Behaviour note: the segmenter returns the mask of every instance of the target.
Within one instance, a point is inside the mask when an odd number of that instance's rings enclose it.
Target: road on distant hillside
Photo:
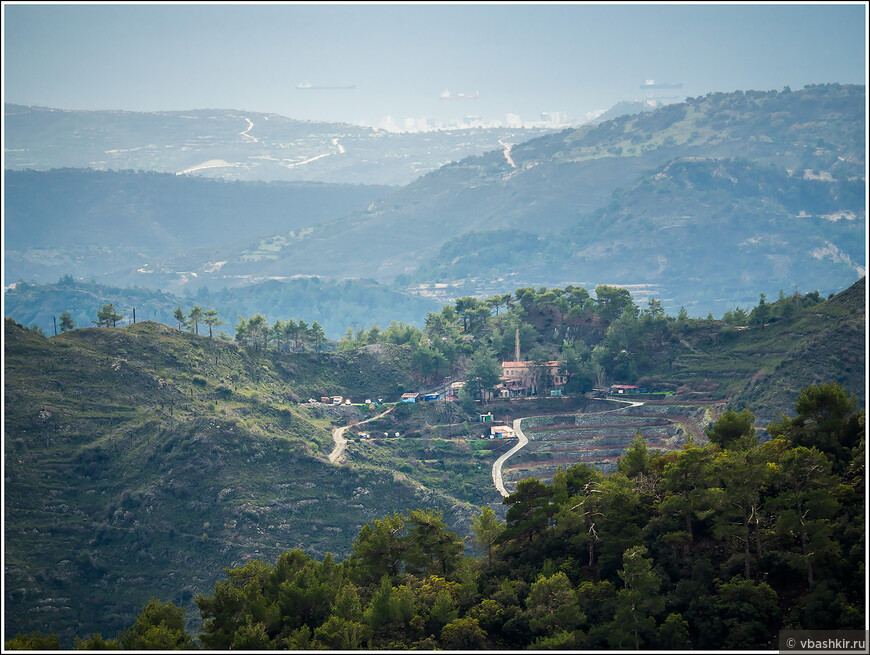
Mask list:
[[[513,421],[513,428],[519,440],[516,445],[497,459],[493,465],[492,472],[493,481],[497,489],[504,498],[510,495],[504,487],[502,475],[502,468],[505,461],[514,454],[527,445],[529,440],[524,434],[521,428],[522,417]]]
[[[499,138],[498,142],[504,149],[503,153],[505,158],[512,168],[516,169],[517,166],[511,156],[511,152],[512,144],[506,144]]]
[[[281,164],[287,168],[296,168],[294,167],[305,165],[332,155],[334,153],[324,153],[304,160],[299,162],[287,164]]]
[[[492,476],[495,487],[504,498],[510,495],[504,486],[502,472],[504,463],[513,455],[528,444],[529,440],[524,434],[521,428],[521,423],[525,418],[520,418],[513,421],[513,428],[518,438],[518,443],[508,451],[502,455],[494,462],[492,470]],[[627,403],[629,407],[636,407],[644,404],[643,402],[618,399],[612,398],[606,400],[622,403]],[[608,410],[604,413],[627,409],[627,407],[620,407],[613,410]]]
[[[334,429],[332,434],[335,446],[329,457],[330,463],[337,463],[340,457],[344,454],[347,445],[347,441],[343,436],[344,432],[351,427],[355,427],[382,417],[394,410],[397,405],[393,405],[388,409],[380,414],[350,425],[339,427]]]
[[[247,117],[243,117],[246,122],[248,123],[248,127],[244,131],[240,133],[241,136],[252,140],[254,142],[258,142],[260,141],[256,138],[247,133],[254,127],[253,121],[252,123]]]

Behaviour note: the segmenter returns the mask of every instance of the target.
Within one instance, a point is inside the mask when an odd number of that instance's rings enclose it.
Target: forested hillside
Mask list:
[[[350,329],[329,354],[310,335],[314,322],[247,316],[234,325],[235,343],[149,321],[123,327],[75,328],[50,337],[7,318],[5,326],[5,470],[7,631],[55,633],[66,640],[99,630],[107,636],[129,624],[152,595],[188,608],[189,630],[197,630],[194,597],[210,593],[224,566],[241,566],[250,559],[273,561],[285,550],[296,548],[313,557],[350,558],[364,524],[407,510],[443,511],[443,529],[469,536],[472,516],[489,503],[511,524],[520,519],[501,503],[489,469],[504,448],[479,436],[478,414],[489,407],[501,422],[536,414],[583,411],[584,394],[613,383],[638,383],[678,403],[708,402],[714,418],[730,407],[742,431],[776,437],[807,422],[768,427],[781,411],[792,417],[802,387],[834,381],[864,402],[864,281],[828,300],[814,292],[761,302],[749,313],[737,308],[719,320],[667,316],[655,298],[640,308],[625,288],[600,286],[593,296],[582,287],[521,289],[483,301],[467,297],[426,316],[422,328],[399,323]],[[541,379],[539,393],[556,404],[525,398],[490,401],[502,373],[498,361],[515,359],[517,347],[521,358],[540,364],[555,359],[568,379],[561,398],[549,398],[550,385]],[[466,381],[457,401],[403,405],[370,426],[385,437],[364,441],[358,424],[344,458],[337,466],[327,460],[334,446],[331,430],[375,417],[407,391],[443,388],[445,379]],[[719,553],[704,594],[744,570],[730,558],[736,547],[704,511],[695,529],[711,531]],[[562,569],[576,587],[580,580],[563,555],[516,553],[507,565],[531,586],[538,572],[517,568],[529,556],[538,568],[550,557],[556,566],[540,570],[550,578]],[[803,566],[777,531],[776,500],[771,500],[764,539],[780,545],[784,566]],[[641,542],[616,542],[605,578],[614,584],[624,550]],[[798,607],[800,591],[776,587],[784,611]],[[652,505],[636,516],[637,535],[663,511]],[[835,472],[845,475],[849,454],[831,450]],[[352,399],[353,406],[326,407],[318,399],[336,395]],[[518,492],[540,482],[522,475],[511,480]],[[480,622],[492,645],[508,638]],[[363,604],[369,603],[375,590],[356,581]],[[606,485],[634,485],[595,473],[585,472]],[[640,497],[669,491],[641,485],[632,492]],[[395,638],[375,631],[372,644],[386,647]],[[697,561],[707,561],[707,536],[698,541]],[[858,427],[849,419],[848,449],[854,449]],[[518,539],[534,550],[538,533]],[[854,511],[852,500],[837,497],[843,511]],[[709,429],[695,443],[718,442]],[[853,536],[831,537],[848,550]],[[531,630],[527,643],[552,632]],[[854,591],[843,588],[844,613]],[[692,640],[706,630],[690,622]],[[758,457],[779,457],[782,452],[762,450]],[[524,591],[513,604],[525,612]]]
[[[445,509],[452,525],[461,525],[469,509],[439,493],[395,479],[392,471],[362,466],[344,470],[327,463],[332,423],[343,418],[304,404],[309,397],[331,394],[396,398],[414,382],[404,352],[369,349],[334,355],[262,353],[150,322],[123,328],[83,328],[47,339],[8,320],[5,329],[5,473],[7,626],[24,625],[68,636],[83,625],[120,627],[152,595],[167,595],[179,603],[189,603],[193,595],[212,585],[224,565],[240,564],[250,557],[276,557],[288,543],[319,555],[345,552],[364,521],[419,504]]]
[[[867,590],[859,572],[864,563],[865,414],[837,384],[805,388],[796,402],[796,415],[769,426],[774,439],[760,445],[748,414],[728,412],[708,430],[710,446],[687,445],[682,451],[660,456],[651,454],[640,437],[619,461],[619,471],[607,477],[582,464],[559,471],[551,485],[527,479],[503,502],[509,507],[504,523],[487,507],[473,517],[474,557],[463,556],[464,540],[448,529],[440,512],[412,510],[369,521],[357,534],[347,559],[315,558],[302,549],[286,550],[274,560],[258,558],[227,570],[211,591],[195,597],[202,623],[197,635],[205,649],[582,649],[773,650],[780,630],[863,630]],[[194,639],[184,631],[184,611],[154,599],[117,639],[104,639],[106,631],[75,637],[78,648],[192,647]],[[42,635],[19,636],[6,647],[45,647]]]
[[[612,383],[630,383],[665,391],[685,391],[696,397],[730,402],[735,409],[747,408],[759,415],[761,426],[790,409],[801,387],[832,379],[864,398],[864,350],[866,277],[844,291],[826,300],[816,291],[803,294],[780,293],[776,299],[760,294],[756,305],[748,311],[738,306],[727,310],[720,318],[692,319],[683,308],[675,315],[668,315],[654,296],[644,304],[636,304],[627,289],[600,284],[593,297],[584,287],[546,288],[519,288],[512,294],[497,294],[484,300],[465,297],[426,317],[425,329],[407,328],[400,340],[416,345],[420,371],[430,382],[452,373],[468,357],[474,380],[491,380],[490,391],[498,380],[490,372],[494,362],[514,359],[518,340],[521,358],[541,363],[557,359],[569,377],[566,392],[588,392]],[[339,347],[381,342],[394,338],[373,325],[373,330],[348,330]]]

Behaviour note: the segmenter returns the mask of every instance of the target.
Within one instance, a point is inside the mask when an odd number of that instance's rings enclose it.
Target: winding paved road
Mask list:
[[[518,443],[508,451],[502,455],[494,462],[492,470],[492,476],[495,487],[504,498],[511,494],[506,490],[503,481],[502,470],[505,462],[513,455],[528,444],[529,440],[524,434],[521,428],[521,422],[527,417],[513,420],[513,428],[518,438]],[[644,404],[644,402],[607,398],[614,402],[627,403],[629,407],[636,407]],[[608,410],[604,413],[626,409],[626,407],[620,407],[613,410]]]
[[[518,443],[505,453],[500,456],[494,463],[492,469],[492,476],[495,487],[504,498],[510,495],[504,486],[502,470],[505,462],[512,456],[528,444],[529,440],[523,432],[521,425],[523,420],[529,417],[524,417],[513,420],[513,427],[518,439]],[[397,405],[394,405],[384,412],[354,424],[334,428],[332,434],[335,446],[329,457],[329,461],[335,464],[343,456],[348,442],[343,436],[347,429],[358,426],[382,417],[394,410]],[[607,400],[624,403],[631,407],[643,405],[643,402],[608,398]],[[608,412],[619,411],[627,407],[621,407],[614,410],[608,410]]]
[[[239,134],[246,138],[250,139],[254,142],[258,142],[260,141],[256,138],[247,133],[255,126],[247,117],[243,117],[248,124],[248,128]]]
[[[502,469],[503,465],[506,460],[525,446],[529,441],[522,431],[521,424],[523,418],[513,420],[513,428],[518,438],[518,443],[508,451],[499,457],[493,464],[492,473],[493,481],[497,489],[504,498],[510,495],[504,486],[502,476]]]

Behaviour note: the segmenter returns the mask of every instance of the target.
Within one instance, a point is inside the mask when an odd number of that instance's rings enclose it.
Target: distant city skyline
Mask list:
[[[218,108],[275,113],[300,120],[335,121],[406,129],[410,126],[457,122],[471,115],[485,124],[517,117],[524,123],[540,121],[542,113],[580,123],[620,102],[649,97],[642,85],[646,80],[683,85],[672,93],[676,98],[739,90],[776,90],[816,83],[866,83],[866,3],[818,4],[405,4],[260,3],[232,4],[31,4],[4,2],[4,102],[64,109],[154,111]]]

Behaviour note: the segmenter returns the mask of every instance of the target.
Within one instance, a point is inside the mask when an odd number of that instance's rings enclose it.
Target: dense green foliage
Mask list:
[[[404,649],[729,649],[775,649],[779,629],[861,630],[866,609],[864,566],[865,413],[845,390],[833,383],[806,388],[796,404],[796,415],[769,428],[776,438],[760,445],[751,428],[752,416],[721,418],[710,432],[736,435],[722,444],[692,445],[665,455],[649,454],[641,440],[621,459],[619,471],[607,477],[582,464],[559,471],[551,486],[528,478],[504,502],[509,508],[503,525],[487,507],[474,518],[474,556],[462,555],[463,542],[447,528],[440,512],[418,509],[373,520],[361,528],[349,557],[337,562],[330,554],[318,561],[299,549],[283,552],[272,565],[258,559],[225,571],[226,578],[195,600],[203,618],[199,639],[206,649]],[[177,608],[151,602],[131,628],[118,635],[122,647],[184,643],[177,631]]]
[[[515,360],[518,345],[520,360],[531,361],[540,367],[539,394],[549,391],[550,378],[542,373],[546,361],[559,361],[559,370],[569,377],[564,392],[585,392],[614,383],[637,384],[659,391],[684,391],[698,397],[732,401],[735,410],[749,409],[761,418],[762,426],[790,408],[799,389],[821,377],[832,379],[863,396],[864,389],[862,348],[866,277],[826,302],[817,291],[787,295],[783,290],[772,303],[761,294],[756,307],[727,309],[721,320],[688,318],[683,311],[669,317],[655,296],[640,307],[626,288],[599,284],[591,295],[584,287],[568,285],[564,288],[528,287],[482,299],[466,296],[426,316],[423,328],[394,321],[387,327],[348,329],[337,348],[345,351],[371,344],[408,345],[420,383],[437,385],[446,377],[468,380],[473,399],[487,396],[500,381],[493,371],[493,361]]]

